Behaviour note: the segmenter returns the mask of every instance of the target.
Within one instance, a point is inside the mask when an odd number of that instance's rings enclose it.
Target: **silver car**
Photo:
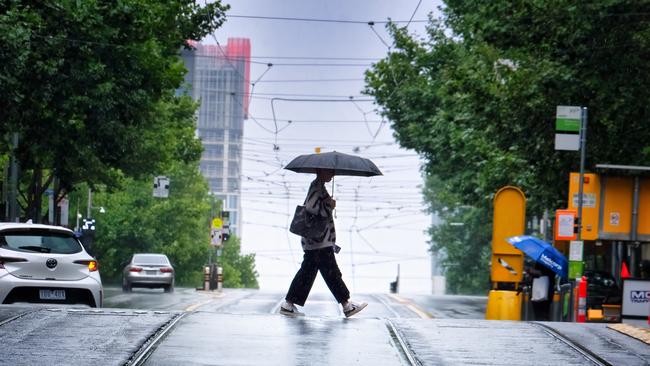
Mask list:
[[[96,260],[87,253],[72,231],[63,227],[35,224],[27,223],[0,223],[0,303],[5,304],[25,302],[33,303],[84,304],[93,307],[102,307],[103,289]]]
[[[141,253],[139,254],[134,254],[129,264],[126,265],[123,271],[123,276],[122,287],[124,292],[129,292],[135,287],[157,288],[162,287],[165,292],[173,292],[174,289],[175,275],[174,269],[166,255],[162,254]]]

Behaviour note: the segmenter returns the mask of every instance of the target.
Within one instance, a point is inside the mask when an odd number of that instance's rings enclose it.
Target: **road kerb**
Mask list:
[[[645,328],[637,327],[633,325],[621,323],[609,325],[608,324],[608,328],[615,330],[621,333],[636,339],[650,345],[650,328]]]

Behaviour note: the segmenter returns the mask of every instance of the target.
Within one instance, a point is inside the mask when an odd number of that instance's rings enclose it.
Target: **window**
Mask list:
[[[241,142],[242,136],[242,130],[238,129],[234,130],[229,130],[229,136],[231,141]]]
[[[213,178],[215,179],[210,179],[208,180],[210,188],[210,191],[215,192],[219,192],[223,191],[223,180],[219,178]]]
[[[136,254],[133,258],[133,264],[148,265],[171,265],[168,259],[165,255],[149,254]]]
[[[240,156],[241,152],[241,145],[233,143],[228,144],[228,148],[229,158],[232,159],[236,157],[238,158]]]
[[[200,137],[202,141],[206,142],[219,143],[223,143],[225,138],[224,130],[222,129],[201,129],[200,127],[199,132],[199,137]]]
[[[238,216],[238,212],[234,211],[231,211],[230,214],[230,223],[232,228],[232,225],[236,225],[237,223]]]
[[[234,195],[230,195],[227,197],[226,204],[226,209],[229,210],[234,210],[238,209],[239,197]]]
[[[228,190],[231,191],[235,191],[239,190],[239,179],[237,178],[228,178]]]
[[[238,162],[234,161],[229,161],[228,168],[228,176],[231,178],[239,178],[240,176],[240,167]]]
[[[224,148],[222,144],[211,145],[206,144],[204,147],[203,158],[208,159],[223,159],[224,152]]]
[[[205,162],[201,162],[201,171],[204,176],[209,177],[219,177],[223,175],[223,163],[219,161],[203,161]]]
[[[58,233],[47,230],[20,230],[18,231],[5,231],[0,234],[0,247],[21,252],[30,252],[60,254],[71,254],[81,252],[81,246],[73,234],[64,232]]]

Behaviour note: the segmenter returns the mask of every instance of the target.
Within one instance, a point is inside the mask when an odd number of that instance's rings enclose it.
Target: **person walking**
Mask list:
[[[310,185],[304,205],[305,209],[311,214],[320,216],[328,221],[322,237],[316,240],[302,237],[301,244],[304,252],[303,261],[292,281],[284,301],[280,307],[280,313],[289,316],[300,316],[305,315],[296,308],[296,304],[303,307],[319,271],[332,294],[341,305],[345,316],[349,317],[364,309],[369,304],[365,303],[358,303],[350,301],[350,293],[342,278],[341,272],[337,264],[335,254],[341,249],[336,244],[336,232],[332,212],[336,206],[336,201],[330,196],[325,187],[325,183],[331,181],[335,171],[326,169],[316,169],[317,178]]]

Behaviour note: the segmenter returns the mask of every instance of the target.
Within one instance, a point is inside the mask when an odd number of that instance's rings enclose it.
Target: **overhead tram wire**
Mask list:
[[[397,23],[424,23],[428,22],[428,19],[414,20],[396,20],[374,21],[349,20],[341,19],[327,19],[311,18],[289,17],[263,16],[251,15],[230,14],[226,17],[235,18],[267,20],[296,21],[297,22],[315,22],[328,23],[351,24],[355,24],[364,25],[370,23],[378,24]]]
[[[407,28],[413,20],[413,19],[419,8],[422,2],[422,0],[419,0],[417,5],[410,18],[406,25]]]

